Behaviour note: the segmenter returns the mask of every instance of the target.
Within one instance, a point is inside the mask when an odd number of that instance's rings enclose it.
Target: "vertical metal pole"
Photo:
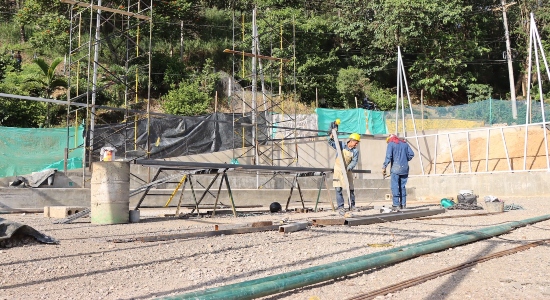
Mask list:
[[[543,126],[543,130],[546,155],[547,166],[547,170],[550,170],[550,164],[548,144],[545,113],[544,106],[544,99],[542,93],[542,85],[540,71],[539,60],[537,56],[537,66],[539,81],[539,91],[541,102],[540,100],[541,107],[541,111]],[[541,43],[540,36],[536,27],[533,29],[535,35],[536,41],[538,45],[544,62],[545,68],[548,68],[548,64],[544,53],[544,49]],[[547,69],[547,74],[550,75],[550,70]],[[538,51],[535,51],[536,56]]]
[[[467,149],[468,161],[469,172],[471,173],[472,172],[471,163],[471,155],[470,146],[469,131],[467,131],[466,134]]]
[[[151,149],[150,140],[150,126],[151,122],[150,120],[151,98],[151,89],[152,83],[151,79],[152,71],[152,38],[153,16],[153,0],[151,0],[150,5],[149,33],[148,54],[148,83],[147,98],[148,96],[147,105],[147,158],[149,158]]]
[[[526,170],[527,157],[528,135],[528,127],[530,115],[530,106],[531,98],[530,94],[532,66],[532,60],[533,36],[533,29],[535,26],[533,13],[531,13],[530,18],[530,35],[529,44],[528,67],[528,79],[527,90],[526,113],[525,128],[524,151],[524,159],[523,170]]]
[[[510,171],[512,170],[510,160],[505,137],[502,126],[500,129],[503,142],[503,144],[506,156],[507,163]]]
[[[486,172],[488,172],[489,154],[490,136],[490,128],[487,129],[486,146]]]
[[[506,8],[507,10],[506,4],[506,0],[501,0],[503,17],[503,21],[505,32],[507,60],[509,77],[510,92],[511,96],[512,106],[512,111],[513,119],[517,119],[517,111],[516,94],[514,82],[514,78],[512,61],[512,57],[510,41],[508,26],[507,21]]]
[[[252,99],[251,108],[252,112],[251,116],[252,120],[252,139],[254,150],[254,165],[258,165],[259,163],[258,149],[257,128],[257,117],[258,113],[257,108],[257,58],[257,41],[258,37],[256,29],[256,11],[257,13],[256,6],[253,10],[252,23],[252,80]],[[258,189],[260,184],[259,181],[259,174],[260,173],[256,172],[256,188]]]
[[[101,21],[101,9],[98,9],[96,15],[95,43],[94,48],[94,63],[93,67],[92,88],[92,97],[91,101],[92,109],[91,107],[90,128],[90,139],[89,137],[90,145],[90,165],[93,160],[94,140],[95,118],[95,105],[97,94],[97,74],[99,54],[100,35]],[[101,0],[98,0],[98,6],[101,6]]]
[[[435,137],[434,150],[434,163],[433,161],[434,169],[434,175],[438,173],[436,173],[437,159],[437,154],[438,142],[438,138],[439,134],[438,133]]]
[[[410,95],[406,78],[406,73],[405,71],[401,53],[399,48],[399,59],[401,62],[401,66],[403,77],[403,81],[406,91],[411,115],[411,119],[413,124],[413,129],[415,137],[417,147],[419,155],[420,164],[422,171],[423,176],[425,174],[423,165],[422,152],[420,146],[420,144],[418,138],[417,130],[415,121],[414,116],[411,99],[410,100]]]
[[[452,147],[450,139],[450,134],[447,134],[447,138],[449,146],[451,162],[452,163],[453,173],[456,173],[456,170],[453,156]]]
[[[324,173],[323,178],[323,182],[324,182],[327,193],[327,200],[330,202],[333,213],[334,212],[336,211],[335,207],[330,194],[330,189],[327,182],[326,181],[326,173]]]
[[[394,132],[397,136],[398,132],[398,128],[399,112],[399,100],[401,84],[400,79],[401,81],[400,72],[400,64],[401,62],[398,58],[397,65],[397,84],[396,99],[395,128],[395,132]]]
[[[315,206],[314,211],[315,212],[317,212],[317,209],[321,193],[321,191],[325,174],[323,173],[322,177],[319,182],[318,192]]]
[[[234,216],[236,217],[238,216],[237,213],[235,206],[233,197],[230,185],[228,179],[228,177],[226,173],[224,173],[225,177],[224,176],[227,190],[231,203]]]

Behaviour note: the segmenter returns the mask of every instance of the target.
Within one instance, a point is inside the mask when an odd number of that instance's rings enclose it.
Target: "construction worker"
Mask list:
[[[331,122],[329,132],[328,134],[331,135],[333,129],[336,129],[338,132],[338,127],[341,122],[341,120],[339,119],[334,120],[336,121]]]
[[[399,139],[395,134],[391,134],[386,140],[387,144],[386,156],[382,170],[384,176],[385,178],[387,165],[391,163],[391,167],[390,171],[391,177],[391,188],[393,199],[392,208],[395,212],[396,210],[406,208],[406,185],[408,178],[409,170],[409,166],[408,162],[414,157],[414,153],[408,143],[403,139]]]
[[[348,178],[350,194],[350,211],[355,210],[355,199],[352,171],[358,163],[359,153],[357,146],[360,141],[360,135],[356,133],[352,133],[349,137],[346,143],[340,141],[340,149],[342,150],[342,154],[345,166],[342,167],[339,159],[335,159],[333,178],[333,186],[336,191],[336,197],[339,214],[344,215],[345,214],[344,203],[344,198],[342,192],[344,181],[343,174],[346,173]],[[329,145],[336,150],[336,144],[331,134],[328,141]]]

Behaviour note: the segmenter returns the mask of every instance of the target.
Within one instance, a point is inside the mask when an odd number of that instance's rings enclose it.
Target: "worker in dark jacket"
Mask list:
[[[386,157],[382,168],[384,177],[386,174],[387,165],[391,163],[391,167],[390,171],[391,177],[391,188],[393,199],[392,209],[394,210],[406,208],[406,184],[408,179],[409,169],[409,161],[414,157],[414,153],[409,144],[403,139],[399,139],[396,135],[392,134],[387,139],[387,144]]]

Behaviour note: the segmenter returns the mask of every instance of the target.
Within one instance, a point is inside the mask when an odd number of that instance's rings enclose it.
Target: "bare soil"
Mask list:
[[[444,236],[459,232],[542,215],[550,213],[549,199],[518,199],[515,203],[523,206],[526,210],[516,210],[495,215],[433,220],[407,220],[355,227],[341,226],[311,227],[305,230],[287,234],[267,232],[146,243],[140,242],[114,243],[109,240],[211,230],[217,225],[222,229],[236,228],[258,221],[296,221],[322,217],[338,217],[331,211],[312,213],[286,213],[192,219],[179,219],[159,217],[168,211],[157,209],[143,210],[141,223],[113,225],[91,225],[88,219],[81,219],[71,224],[52,224],[52,220],[37,214],[10,214],[1,217],[28,225],[59,240],[59,245],[22,243],[10,248],[0,248],[0,299],[148,299],[206,289],[324,264],[389,249],[384,244],[396,247]],[[384,299],[550,299],[550,253],[548,245],[542,245],[516,254],[494,259],[395,293],[378,297]],[[507,234],[408,260],[400,263],[366,271],[318,284],[266,297],[264,299],[344,299],[477,258],[536,240],[550,239],[550,220],[519,228]],[[482,211],[448,211],[444,215],[469,214]],[[374,209],[356,213],[360,215],[374,214]]]
[[[447,151],[437,156],[437,174],[449,173],[453,173],[452,162],[454,162],[456,172],[468,172],[470,166],[468,166],[468,148],[470,153],[471,166],[472,172],[498,171],[519,170],[524,170],[524,155],[526,152],[525,170],[547,169],[546,151],[544,145],[544,134],[548,132],[540,128],[529,128],[527,138],[527,146],[525,142],[525,131],[523,127],[513,127],[509,128],[505,128],[501,134],[497,129],[491,130],[489,141],[488,154],[487,151],[487,137],[479,137],[471,139],[469,145],[465,141],[456,147],[453,147],[451,161],[451,153]],[[547,136],[547,140],[550,148],[550,137]],[[509,166],[507,158],[509,158],[510,165]],[[426,166],[430,170],[432,166]]]

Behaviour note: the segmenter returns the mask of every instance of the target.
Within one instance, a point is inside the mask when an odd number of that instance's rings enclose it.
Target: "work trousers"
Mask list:
[[[407,197],[406,188],[406,184],[408,180],[408,174],[404,174],[402,175],[391,173],[391,188],[393,199],[393,206],[399,207],[403,208],[406,207],[406,195]]]
[[[343,192],[342,194],[343,188],[341,187],[335,187],[336,193],[336,197],[338,209],[343,209],[344,207],[344,201]],[[351,208],[355,207],[355,199],[354,190],[350,190],[351,202]]]

